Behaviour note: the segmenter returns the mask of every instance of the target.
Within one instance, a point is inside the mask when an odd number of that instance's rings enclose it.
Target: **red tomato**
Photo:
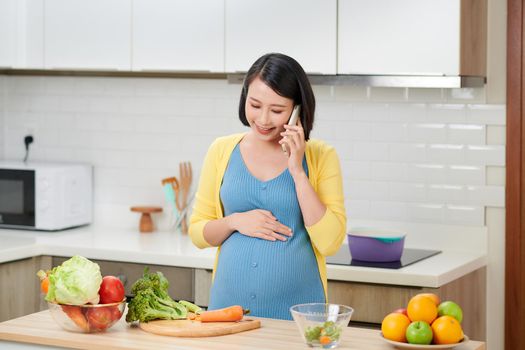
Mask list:
[[[121,281],[117,277],[113,276],[104,276],[99,290],[100,302],[102,304],[106,304],[110,303],[119,302],[123,300],[125,295],[124,287]]]
[[[90,329],[103,330],[107,328],[113,321],[111,311],[106,307],[95,307],[87,309],[86,316]]]

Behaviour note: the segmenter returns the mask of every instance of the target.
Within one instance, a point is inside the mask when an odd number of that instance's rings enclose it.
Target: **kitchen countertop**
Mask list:
[[[200,338],[184,338],[161,336],[148,333],[135,326],[130,326],[122,319],[105,333],[93,334],[85,334],[71,333],[61,329],[52,319],[50,312],[48,310],[0,323],[0,340],[9,341],[4,343],[0,341],[0,347],[4,344],[8,346],[20,342],[83,349],[190,349],[194,350],[205,349],[246,349],[263,348],[268,350],[277,349],[301,350],[308,349],[293,321],[278,320],[261,318],[261,328],[249,331],[224,336]],[[383,341],[378,330],[351,327],[347,327],[343,333],[338,349],[369,350],[387,350],[394,348],[390,345]],[[456,350],[485,350],[485,342],[470,341],[454,348]]]
[[[0,263],[22,259],[40,255],[63,256],[81,255],[93,259],[184,267],[207,269],[213,269],[216,248],[198,249],[192,243],[189,237],[178,232],[155,232],[146,234],[120,228],[102,228],[91,225],[84,227],[56,232],[47,232],[0,229]],[[424,287],[437,288],[486,265],[488,255],[482,250],[461,250],[443,249],[443,246],[438,246],[442,253],[400,269],[387,269],[327,264],[328,279],[333,280]],[[349,249],[346,244],[340,249]],[[463,244],[454,245],[461,248]]]

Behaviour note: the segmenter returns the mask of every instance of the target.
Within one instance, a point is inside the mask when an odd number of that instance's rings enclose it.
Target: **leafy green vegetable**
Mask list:
[[[98,292],[102,281],[102,276],[100,270],[99,265],[81,256],[76,255],[62,263],[62,265],[53,268],[49,274],[49,287],[45,300],[62,304],[79,305],[83,305],[89,303],[94,304],[98,304],[99,300],[99,296]]]
[[[128,305],[128,312],[126,318],[127,323],[135,321],[146,322],[156,319],[166,319],[170,320],[179,319],[185,319],[189,310],[191,311],[200,309],[199,307],[186,301],[182,301],[178,303],[171,298],[168,293],[169,283],[161,272],[149,273],[149,269],[146,267],[142,278],[136,281],[131,288],[134,297]]]
[[[325,321],[322,325],[314,327],[307,327],[305,333],[305,337],[308,342],[314,342],[319,343],[321,337],[329,337],[333,341],[337,341],[340,337],[342,328],[332,321]]]

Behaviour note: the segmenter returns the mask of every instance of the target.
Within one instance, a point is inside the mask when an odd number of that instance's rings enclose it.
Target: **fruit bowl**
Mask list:
[[[466,344],[469,340],[468,336],[464,335],[464,338],[458,343],[451,344],[431,345],[427,345],[413,344],[394,341],[384,338],[381,333],[381,338],[386,342],[392,345],[397,349],[410,350],[440,350],[451,349],[459,345]]]
[[[64,329],[68,331],[82,333],[91,333],[104,332],[115,324],[123,315],[126,305],[125,299],[120,302],[105,304],[99,304],[93,305],[89,304],[83,305],[72,305],[60,304],[52,302],[48,302],[49,309],[52,316],[56,323]]]
[[[354,310],[350,307],[344,305],[317,303],[311,303],[307,304],[293,305],[290,309],[292,316],[297,325],[302,336],[308,346],[315,347],[320,347],[326,349],[331,349],[337,347],[344,330],[348,325]]]

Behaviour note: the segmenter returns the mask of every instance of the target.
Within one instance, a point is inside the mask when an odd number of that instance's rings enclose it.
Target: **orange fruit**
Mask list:
[[[417,296],[422,296],[427,297],[433,300],[436,305],[436,306],[440,306],[439,305],[441,301],[439,296],[433,293],[421,293],[416,295]]]
[[[431,326],[434,335],[433,342],[436,344],[454,344],[460,342],[464,336],[463,331],[460,324],[454,317],[448,316],[441,316],[434,321]]]
[[[432,299],[425,296],[417,296],[417,295],[410,299],[407,308],[407,314],[411,321],[424,321],[430,324],[436,319],[438,311],[437,310],[437,306]]]
[[[406,315],[399,313],[391,313],[384,317],[381,325],[381,329],[383,336],[387,339],[399,342],[406,342],[406,330],[410,323],[411,323],[409,319]]]

